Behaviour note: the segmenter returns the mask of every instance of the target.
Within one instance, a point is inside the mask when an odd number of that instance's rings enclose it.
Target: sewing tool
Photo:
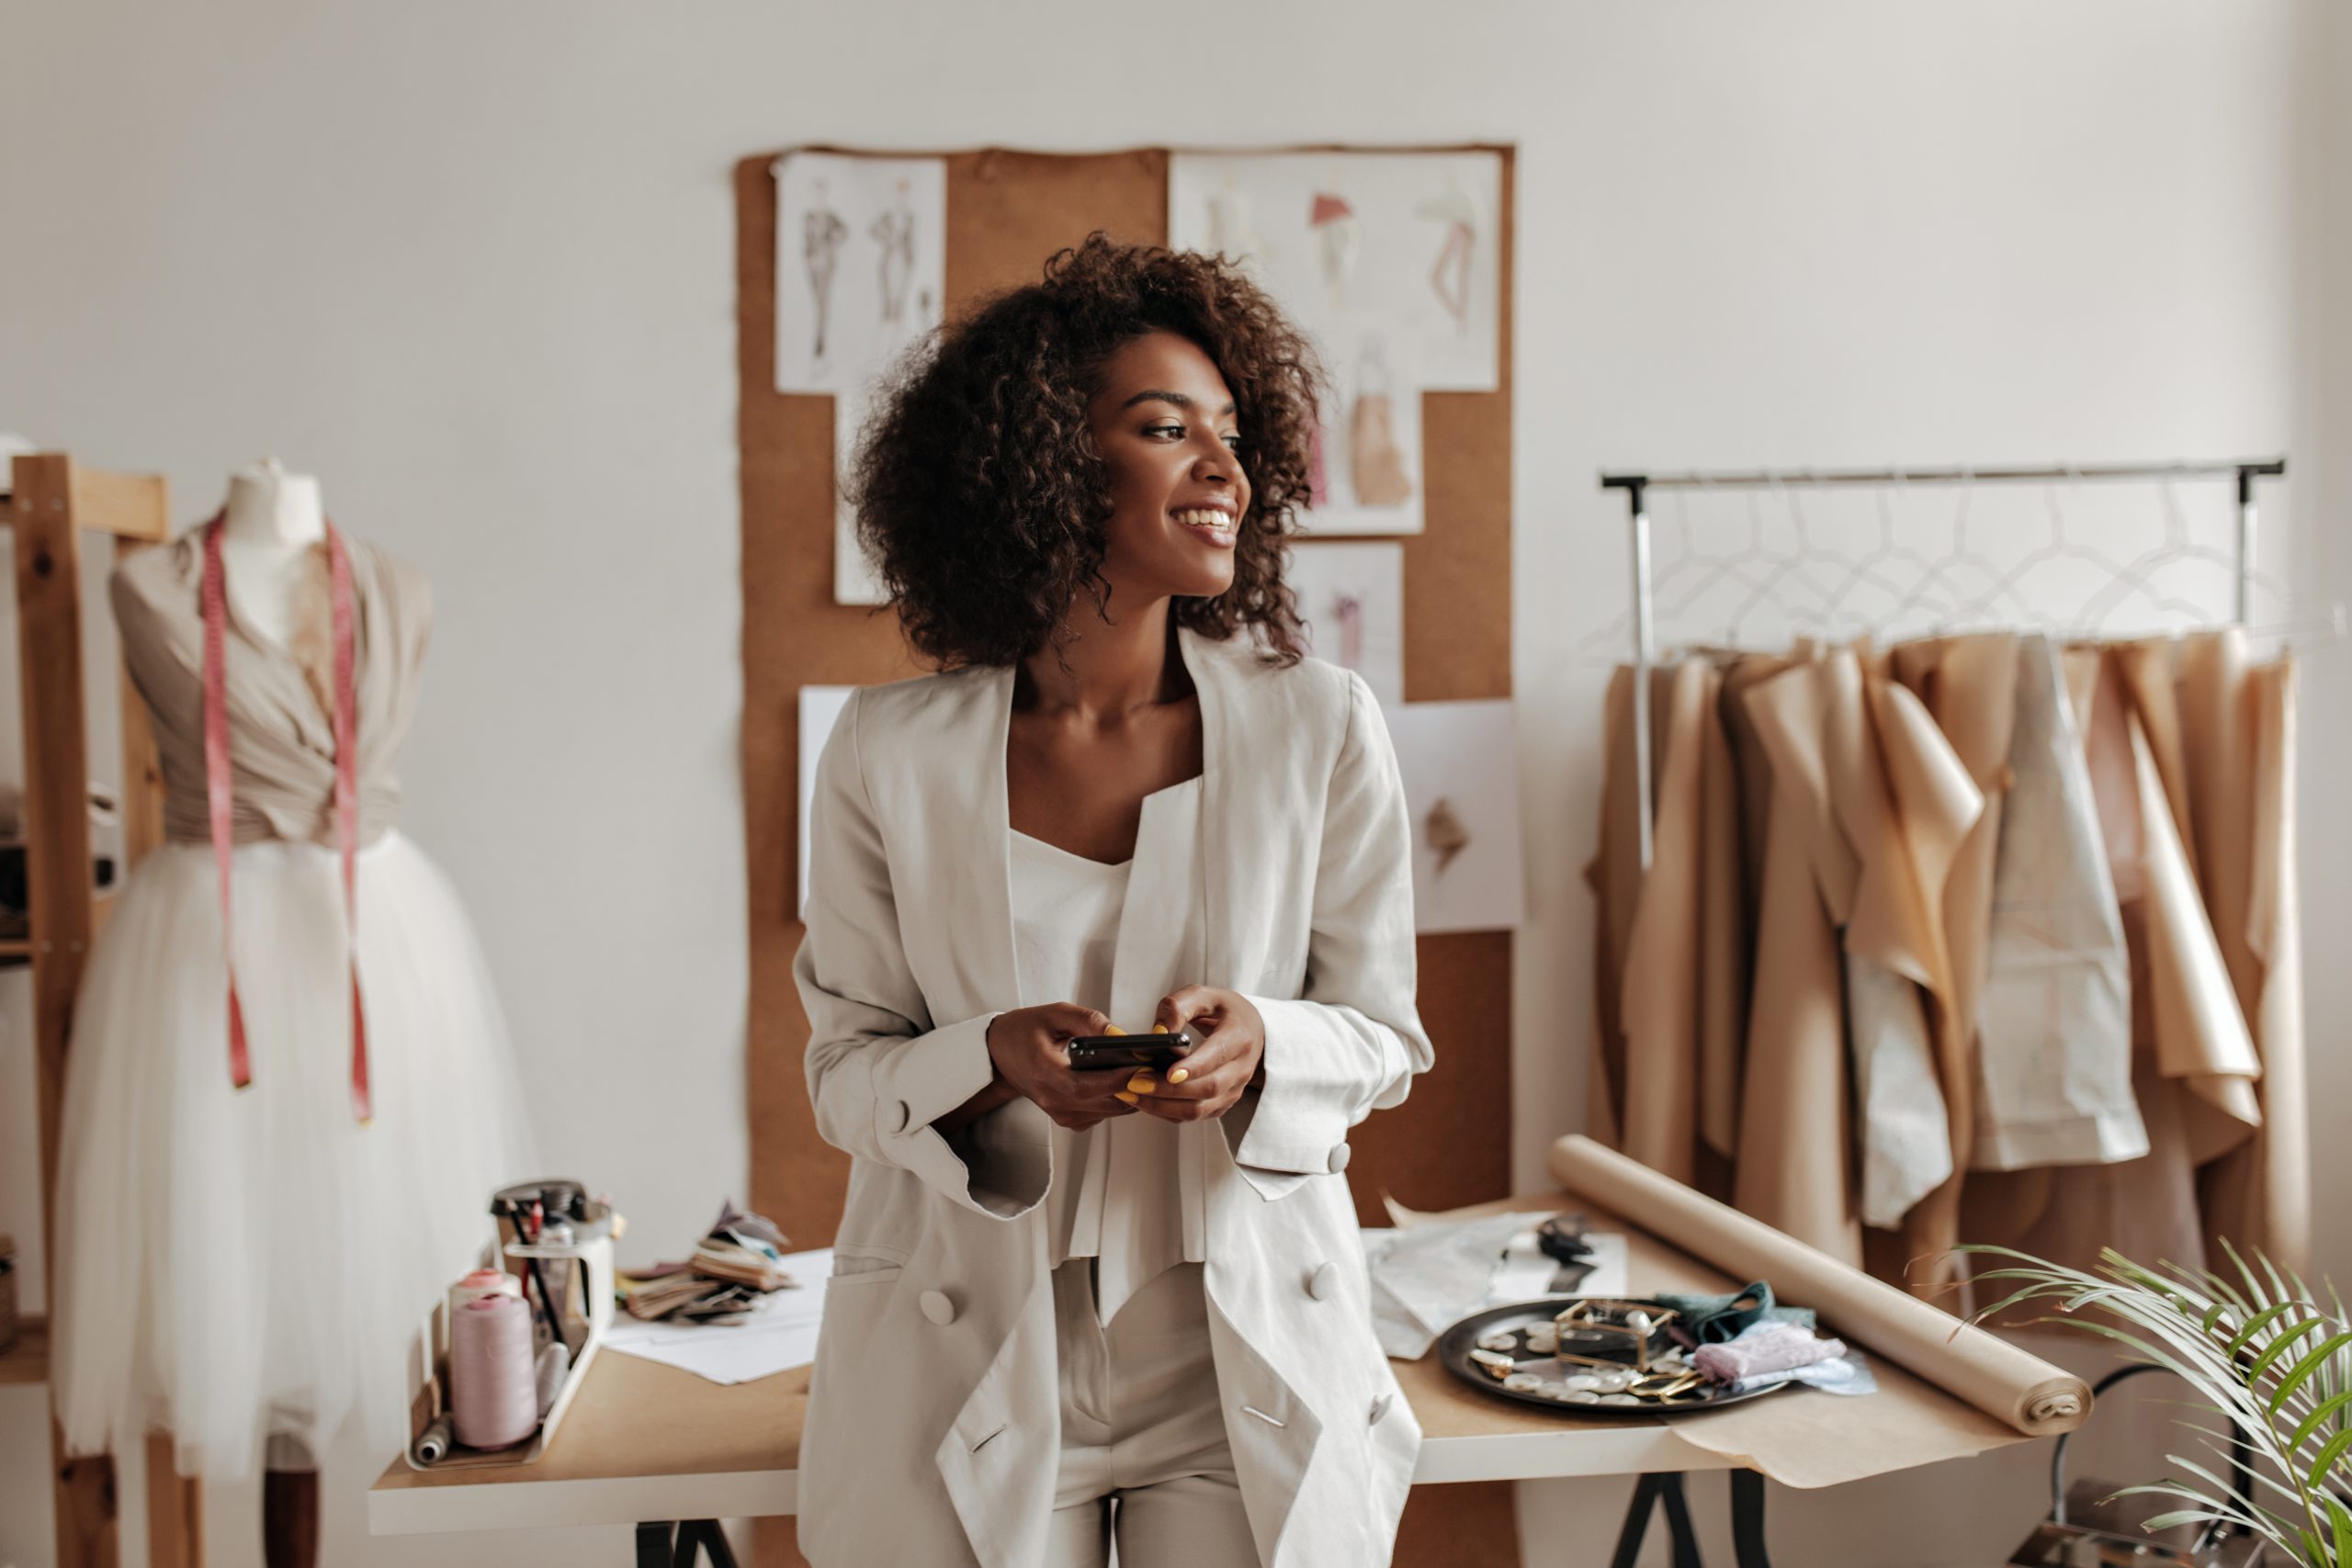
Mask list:
[[[458,1440],[471,1448],[490,1450],[507,1448],[530,1437],[538,1426],[539,1407],[528,1310],[520,1299],[502,1292],[480,1297],[458,1311],[452,1325],[452,1409],[454,1431]]]

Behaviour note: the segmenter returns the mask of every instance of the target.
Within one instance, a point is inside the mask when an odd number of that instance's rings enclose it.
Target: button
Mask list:
[[[1338,1291],[1339,1274],[1335,1265],[1327,1261],[1317,1266],[1309,1277],[1306,1287],[1309,1294],[1317,1301],[1329,1299]]]
[[[1327,1164],[1328,1172],[1335,1174],[1343,1172],[1349,1165],[1351,1156],[1351,1146],[1343,1142],[1333,1146],[1329,1154]]]
[[[897,1102],[897,1120],[893,1132],[903,1133],[907,1131],[911,1121],[911,1108],[907,1100],[901,1100]]]
[[[1371,1405],[1369,1420],[1370,1424],[1377,1424],[1386,1413],[1390,1406],[1393,1395],[1384,1393],[1375,1397]]]
[[[922,1292],[919,1299],[919,1306],[923,1315],[933,1325],[944,1326],[952,1323],[956,1315],[955,1304],[945,1293],[936,1290]]]

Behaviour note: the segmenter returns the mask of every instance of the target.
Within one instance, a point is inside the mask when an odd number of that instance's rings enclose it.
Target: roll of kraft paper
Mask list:
[[[1815,1308],[1826,1325],[2030,1437],[2068,1431],[2081,1424],[2090,1409],[2090,1393],[2084,1381],[1930,1303],[1854,1269],[1588,1138],[1573,1134],[1554,1143],[1549,1168],[1563,1185],[1739,1280],[1767,1280],[1781,1303]]]
[[[458,1312],[452,1328],[452,1418],[458,1441],[479,1450],[508,1448],[530,1437],[537,1429],[538,1415],[530,1311],[517,1296],[492,1292],[470,1302]]]

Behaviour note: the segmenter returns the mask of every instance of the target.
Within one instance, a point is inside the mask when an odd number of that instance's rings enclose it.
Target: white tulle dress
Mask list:
[[[467,916],[446,876],[392,825],[400,799],[390,765],[412,713],[430,608],[424,580],[365,541],[348,541],[356,610],[354,643],[360,780],[356,956],[366,1010],[371,1121],[354,1112],[350,955],[333,812],[332,684],[320,682],[317,637],[282,646],[229,616],[226,665],[235,818],[231,926],[249,1053],[249,1087],[232,1085],[220,896],[205,794],[199,547],[194,534],[126,561],[112,584],[127,667],[153,716],[166,790],[166,843],[136,866],[85,973],[69,1052],[57,1200],[52,1385],[70,1450],[128,1449],[153,1426],[170,1429],[181,1473],[232,1480],[254,1473],[271,1436],[296,1437],[315,1454],[353,1417],[387,1456],[407,1441],[413,1339],[423,1315],[492,1236],[487,1203],[496,1187],[534,1175],[526,1114],[492,983]]]

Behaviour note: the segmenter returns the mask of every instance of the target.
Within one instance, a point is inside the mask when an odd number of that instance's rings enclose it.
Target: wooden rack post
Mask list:
[[[24,819],[29,919],[27,941],[0,944],[0,956],[29,957],[32,972],[45,1274],[54,1281],[55,1191],[64,1072],[74,997],[92,944],[110,910],[114,894],[95,889],[88,807],[89,769],[83,663],[81,534],[86,530],[113,536],[118,554],[166,540],[170,532],[166,486],[162,477],[118,474],[80,467],[62,452],[15,457],[12,496],[0,499],[0,521],[14,536],[25,767]],[[114,1568],[119,1553],[114,1465],[108,1455],[69,1460],[51,1419],[59,1568]],[[115,882],[162,840],[161,782],[146,709],[125,676],[121,687],[123,861]],[[150,1561],[157,1568],[197,1568],[204,1555],[199,1483],[176,1475],[167,1433],[147,1440]],[[46,1315],[29,1319],[17,1349],[0,1359],[0,1383],[46,1383],[49,1359]]]

